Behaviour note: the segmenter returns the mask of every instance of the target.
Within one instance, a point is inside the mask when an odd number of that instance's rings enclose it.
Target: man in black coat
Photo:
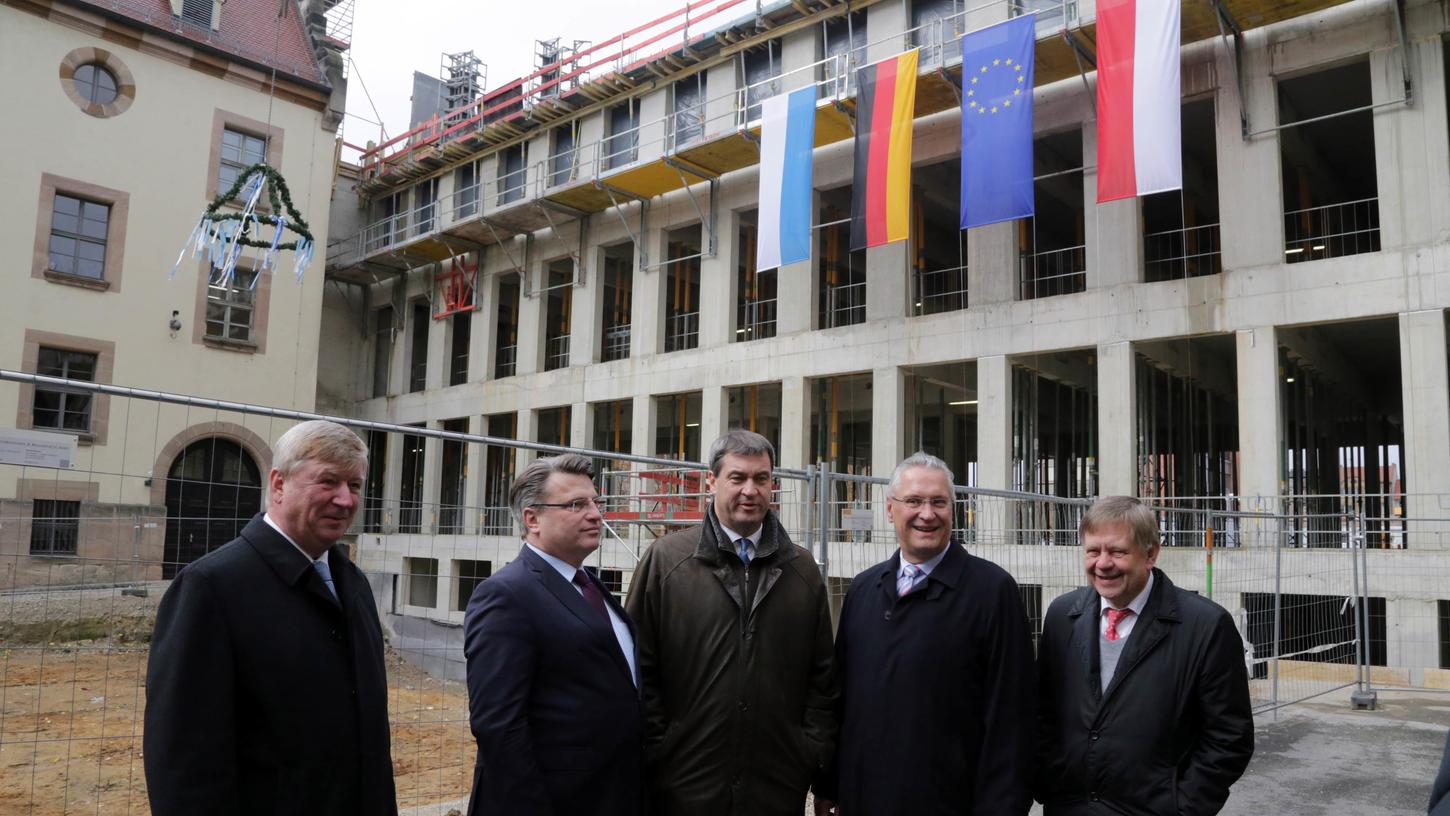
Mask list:
[[[1442,757],[1442,763],[1432,788],[1428,812],[1429,816],[1450,816],[1450,735],[1447,735],[1445,751]]]
[[[156,816],[283,814],[391,816],[397,812],[391,759],[382,635],[370,586],[338,542],[355,515],[366,469],[367,449],[354,433],[336,423],[317,421],[298,424],[279,439],[269,477],[269,508],[250,522],[237,539],[185,567],[172,582],[159,607],[148,665],[144,736],[144,765],[152,813]]]
[[[1211,601],[1178,588],[1155,566],[1159,545],[1155,514],[1135,498],[1117,496],[1098,500],[1084,516],[1079,529],[1089,586],[1056,598],[1048,610],[1039,647],[1040,737],[1035,795],[1045,806],[1045,816],[1194,814],[1200,816],[1218,813],[1228,798],[1230,786],[1242,775],[1253,753],[1254,731],[1242,642],[1229,612]]]
[[[465,615],[465,651],[471,727],[478,747],[469,816],[640,816],[643,802],[642,749],[643,714],[638,689],[634,625],[605,587],[581,565],[599,546],[603,522],[590,459],[573,454],[539,459],[521,473],[510,489],[510,511],[525,533],[520,556],[475,589]]]
[[[951,472],[939,458],[918,452],[900,464],[891,479],[887,510],[898,535],[899,553],[855,577],[842,607],[837,639],[837,663],[842,685],[842,721],[835,790],[826,792],[843,816],[1017,816],[1029,812],[1028,775],[1032,753],[1033,693],[1032,644],[1017,585],[1005,571],[951,541],[954,505]]]

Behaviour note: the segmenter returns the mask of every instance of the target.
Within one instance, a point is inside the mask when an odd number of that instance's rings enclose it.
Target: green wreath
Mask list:
[[[256,173],[260,173],[266,181],[272,212],[286,212],[285,222],[274,214],[253,212],[250,217],[258,223],[276,227],[280,223],[310,243],[316,244],[307,223],[293,204],[288,186],[279,172],[265,163],[256,163],[246,168],[237,178],[229,190],[217,196],[205,210],[203,219],[213,222],[233,221],[241,222],[244,215],[240,212],[219,212],[222,207],[236,200],[249,179]],[[274,245],[269,241],[252,237],[244,232],[237,240],[242,245],[260,249],[294,250],[298,248],[298,240]]]

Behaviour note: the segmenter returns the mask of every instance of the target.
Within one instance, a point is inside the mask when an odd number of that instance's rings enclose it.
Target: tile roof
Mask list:
[[[225,0],[221,7],[219,30],[209,30],[183,21],[171,13],[171,0],[102,0],[95,2],[67,0],[81,6],[134,20],[178,39],[206,46],[268,68],[275,66],[278,72],[318,85],[326,84],[311,49],[310,40],[302,24],[298,0]],[[286,13],[279,19],[279,9]]]

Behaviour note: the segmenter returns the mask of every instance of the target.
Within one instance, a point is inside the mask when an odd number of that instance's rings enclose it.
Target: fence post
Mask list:
[[[1274,534],[1274,598],[1273,621],[1273,643],[1271,655],[1271,703],[1276,709],[1279,703],[1280,659],[1282,649],[1282,550],[1284,545],[1283,522],[1282,516],[1278,522],[1278,529]]]
[[[821,566],[824,577],[829,578],[830,551],[829,522],[829,507],[832,495],[830,472],[823,462],[818,462],[816,466],[819,483],[816,503]]]
[[[824,578],[825,574],[824,554],[817,548],[816,523],[815,519],[816,505],[816,485],[817,473],[814,465],[807,464],[805,468],[805,476],[802,487],[801,525],[805,540],[804,545],[813,555]]]
[[[1351,704],[1353,710],[1376,710],[1377,696],[1372,687],[1370,672],[1370,654],[1367,641],[1370,635],[1368,607],[1369,603],[1369,588],[1366,538],[1364,532],[1364,521],[1362,512],[1355,515],[1355,525],[1351,533],[1352,556],[1355,566],[1353,572],[1356,583],[1355,588],[1357,598],[1355,619],[1356,641],[1357,675],[1356,689],[1351,694]]]

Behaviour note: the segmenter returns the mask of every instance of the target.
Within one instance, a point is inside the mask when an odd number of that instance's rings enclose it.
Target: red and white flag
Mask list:
[[[1097,0],[1098,88],[1098,202],[1103,202],[1181,188],[1180,0]]]

